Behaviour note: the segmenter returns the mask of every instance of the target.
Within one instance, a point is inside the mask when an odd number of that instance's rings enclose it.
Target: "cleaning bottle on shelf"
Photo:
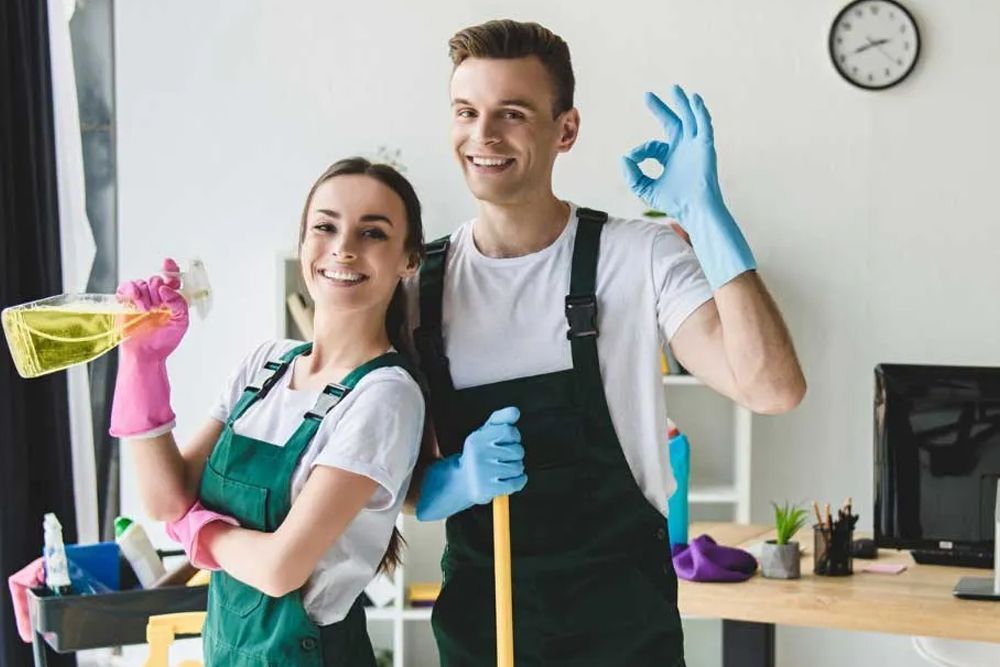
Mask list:
[[[18,373],[25,378],[32,378],[91,361],[114,348],[124,339],[138,332],[161,326],[170,319],[170,310],[165,307],[144,312],[110,294],[63,294],[3,309],[0,317],[8,345]],[[202,318],[206,315],[211,306],[211,291],[204,265],[200,260],[193,260],[188,270],[178,273],[182,283],[180,293]]]
[[[681,433],[673,421],[668,419],[668,438],[669,456],[672,470],[676,483],[676,489],[668,500],[668,530],[671,547],[678,544],[688,544],[689,506],[688,498],[689,490],[690,464],[690,445],[686,435]]]

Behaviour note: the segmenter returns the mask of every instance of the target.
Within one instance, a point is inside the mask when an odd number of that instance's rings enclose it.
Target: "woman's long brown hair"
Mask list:
[[[390,165],[372,162],[359,156],[338,161],[326,169],[312,186],[306,199],[301,219],[299,238],[300,248],[305,236],[309,206],[316,190],[325,182],[337,176],[348,175],[364,175],[375,179],[395,192],[403,201],[407,222],[407,235],[403,245],[406,251],[420,260],[424,257],[423,231],[420,202],[412,186],[406,178]],[[411,372],[416,372],[417,364],[413,358],[407,319],[407,307],[405,291],[401,283],[395,289],[387,310],[385,325],[390,342],[397,351],[409,358]],[[389,574],[402,562],[402,550],[406,543],[398,529],[394,527],[385,553],[378,567],[378,572]],[[426,384],[419,378],[415,378],[422,388]]]

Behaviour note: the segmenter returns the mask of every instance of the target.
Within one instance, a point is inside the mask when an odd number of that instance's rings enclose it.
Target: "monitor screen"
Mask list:
[[[997,480],[1000,475],[1000,368],[881,364],[875,368],[875,533],[879,545],[899,548],[968,549],[993,552]]]

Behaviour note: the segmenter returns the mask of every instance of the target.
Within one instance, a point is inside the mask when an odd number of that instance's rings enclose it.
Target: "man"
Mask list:
[[[420,483],[417,516],[424,521],[448,517],[443,589],[434,607],[433,624],[443,665],[488,665],[496,662],[491,499],[509,493],[516,665],[683,665],[683,641],[663,512],[674,486],[665,439],[666,427],[658,360],[661,343],[667,340],[678,360],[710,387],[760,413],[780,413],[797,405],[806,386],[783,320],[756,271],[750,250],[724,203],[718,183],[710,117],[701,99],[674,88],[670,107],[651,94],[646,102],[665,127],[666,141],[650,141],[623,158],[629,186],[650,205],[677,218],[694,250],[666,225],[617,219],[559,200],[551,189],[555,157],[573,148],[581,118],[573,103],[574,79],[566,42],[538,24],[493,21],[460,31],[450,40],[453,150],[478,205],[478,217],[431,246],[421,273],[415,340],[430,389],[431,407],[441,458],[428,467]],[[665,166],[658,179],[647,178],[637,165],[649,157]]]

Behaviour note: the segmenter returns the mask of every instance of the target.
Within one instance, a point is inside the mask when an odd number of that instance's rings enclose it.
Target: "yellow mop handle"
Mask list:
[[[493,513],[496,609],[496,625],[497,663],[498,667],[513,667],[514,662],[513,643],[510,537],[509,496],[504,495],[495,497],[492,502]]]

